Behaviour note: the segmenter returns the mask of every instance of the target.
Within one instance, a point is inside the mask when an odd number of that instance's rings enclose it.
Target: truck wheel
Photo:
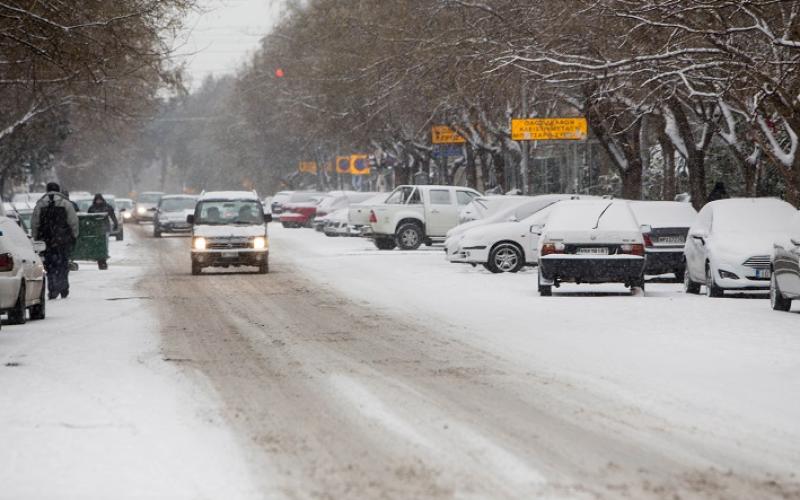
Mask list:
[[[46,280],[43,280],[39,299],[40,303],[30,308],[30,320],[41,320],[45,319],[46,315],[46,289],[47,287]]]
[[[510,243],[503,243],[494,247],[490,253],[486,268],[493,273],[504,273],[508,272],[515,273],[519,271],[524,265],[524,258],[519,248]]]
[[[374,239],[374,243],[377,249],[382,250],[393,250],[396,246],[394,239],[390,237],[377,237]]]
[[[415,223],[405,223],[398,228],[395,236],[395,240],[398,247],[403,250],[415,250],[419,248],[423,241],[424,235],[419,225]]]
[[[552,286],[550,285],[546,285],[542,284],[540,275],[538,278],[538,289],[540,296],[547,297],[552,296]]]
[[[192,261],[192,265],[191,269],[192,275],[200,275],[202,271],[202,267],[200,263],[193,259]]]
[[[12,310],[8,312],[8,323],[12,325],[21,325],[26,323],[26,289],[25,282],[21,281],[20,287],[17,300]]]
[[[266,260],[262,262],[261,262],[259,266],[258,273],[261,274],[268,274],[269,270],[269,265],[267,260]]]

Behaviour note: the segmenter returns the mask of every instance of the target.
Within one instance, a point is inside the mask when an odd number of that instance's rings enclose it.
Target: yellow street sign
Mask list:
[[[345,174],[349,173],[350,169],[350,156],[337,156],[336,159],[336,172],[339,174]]]
[[[370,168],[367,155],[360,154],[358,155],[350,155],[350,164],[349,173],[353,175],[369,175],[370,171]]]
[[[587,119],[583,117],[577,117],[575,118],[536,118],[524,119],[514,118],[511,122],[511,132],[512,140],[518,141],[535,140],[583,140],[587,138],[588,132],[588,126]]]
[[[306,161],[301,163],[300,161],[298,170],[303,173],[317,174],[317,163],[312,161]]]
[[[462,144],[466,142],[464,138],[462,137],[455,131],[448,126],[444,125],[432,126],[432,144]]]

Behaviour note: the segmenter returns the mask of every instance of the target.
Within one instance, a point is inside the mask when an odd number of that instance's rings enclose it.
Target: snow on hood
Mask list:
[[[708,244],[713,246],[716,254],[727,260],[739,263],[753,256],[771,255],[773,252],[773,247],[775,243],[787,239],[787,233],[783,232],[752,232],[748,233],[740,232],[734,232],[714,233],[713,237],[708,240]]]
[[[686,228],[691,227],[697,217],[697,213],[693,207],[687,203],[668,201],[635,201],[630,203],[631,209],[640,225],[648,225],[654,228]]]
[[[224,225],[220,226],[208,225],[194,225],[193,232],[194,236],[226,238],[224,237],[249,237],[264,236],[266,233],[266,225],[244,225],[240,226]]]

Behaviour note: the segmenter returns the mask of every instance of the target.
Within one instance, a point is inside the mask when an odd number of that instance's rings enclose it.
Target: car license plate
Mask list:
[[[222,258],[227,259],[233,259],[238,258],[238,252],[234,252],[229,251],[225,252],[222,252]]]
[[[669,245],[684,244],[686,239],[682,236],[663,236],[656,239],[657,243],[664,245]]]
[[[771,278],[771,271],[769,270],[756,270],[755,273],[755,277],[758,279],[767,279]]]
[[[577,254],[586,255],[608,255],[608,247],[584,247],[577,249]]]

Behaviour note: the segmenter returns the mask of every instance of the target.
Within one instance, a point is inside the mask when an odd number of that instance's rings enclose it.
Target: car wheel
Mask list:
[[[418,224],[414,223],[406,223],[399,227],[396,233],[395,239],[398,247],[403,250],[415,250],[419,248],[423,241],[424,237],[422,230]]]
[[[674,274],[678,283],[683,283],[684,281],[684,277],[686,273],[685,269],[676,269],[675,271],[674,269]]]
[[[39,300],[39,304],[31,307],[30,312],[30,320],[41,320],[45,319],[46,315],[46,280],[42,279],[41,290]]]
[[[774,272],[771,277],[770,296],[772,310],[788,312],[791,308],[791,304],[792,300],[784,297],[780,290]]]
[[[380,250],[392,250],[396,247],[396,243],[393,238],[389,237],[375,237],[374,242],[375,246]]]
[[[8,323],[14,325],[21,325],[26,323],[26,286],[24,281],[21,281],[20,287],[17,300],[12,310],[8,312]]]
[[[192,275],[200,275],[202,271],[202,267],[200,263],[194,260],[192,260],[192,265],[191,269]]]
[[[552,286],[550,285],[546,285],[542,284],[541,278],[540,274],[537,279],[538,279],[538,291],[540,295],[540,296],[547,297],[552,296]]]
[[[724,296],[724,290],[717,285],[714,279],[713,272],[711,266],[707,264],[706,271],[706,294],[708,297],[717,298]]]
[[[690,294],[694,294],[696,295],[700,293],[700,284],[693,281],[690,276],[688,270],[684,270],[683,277],[683,288],[685,293]]]
[[[488,269],[494,273],[504,273],[508,272],[515,273],[519,271],[524,265],[524,258],[519,248],[510,243],[503,243],[494,247],[490,253],[488,263]]]
[[[631,292],[634,293],[636,288],[637,288],[641,289],[643,293],[645,290],[645,279],[646,278],[642,277],[631,282]]]

